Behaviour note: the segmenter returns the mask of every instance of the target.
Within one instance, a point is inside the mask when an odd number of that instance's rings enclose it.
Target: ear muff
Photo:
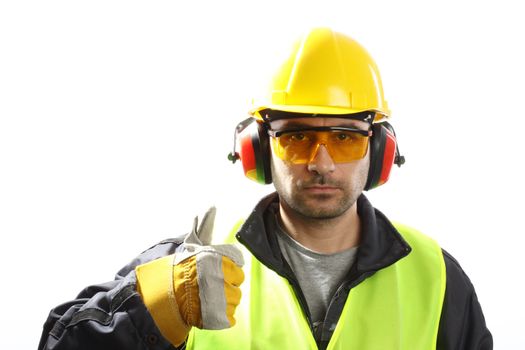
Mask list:
[[[381,123],[373,124],[372,128],[373,132],[370,142],[370,165],[367,182],[365,186],[365,191],[379,186],[387,182],[393,165],[395,162],[399,166],[404,163],[404,157],[399,154],[395,133],[393,127],[387,122],[383,122]]]
[[[239,144],[240,152],[236,153],[234,144],[234,150],[228,155],[228,159],[234,163],[239,159],[241,160],[244,172],[249,179],[262,184],[268,184],[272,183],[270,160],[270,152],[269,137],[265,125],[252,118],[248,118],[237,126],[235,137]],[[395,133],[393,127],[387,122],[383,122],[372,125],[373,134],[370,141],[370,164],[367,182],[364,189],[369,190],[383,184],[388,180],[393,163],[401,166],[405,161],[404,157],[399,154]]]
[[[239,155],[246,177],[261,184],[270,184],[272,181],[271,174],[269,137],[267,131],[262,123],[255,121],[253,121],[239,133],[238,138],[240,151]]]

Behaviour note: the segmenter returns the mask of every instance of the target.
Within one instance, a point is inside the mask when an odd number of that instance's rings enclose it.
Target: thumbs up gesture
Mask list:
[[[210,245],[211,241],[216,211],[213,206],[206,212],[200,225],[195,217],[193,229],[181,245],[182,251],[175,254],[173,262],[174,290],[182,318],[188,325],[206,329],[223,329],[235,325],[234,312],[240,301],[241,293],[239,286],[244,281],[244,275],[241,268],[244,263],[242,254],[236,246],[230,244]]]
[[[197,217],[194,221],[193,229],[173,255],[163,257],[135,267],[137,282],[137,290],[160,331],[167,340],[176,346],[181,345],[186,339],[189,332],[193,326],[205,329],[222,329],[232,327],[235,323],[234,313],[235,309],[240,303],[241,293],[239,286],[244,281],[244,275],[241,268],[244,263],[242,255],[238,248],[231,244],[211,245],[211,238],[213,230],[216,209],[212,206],[204,216],[199,226]]]

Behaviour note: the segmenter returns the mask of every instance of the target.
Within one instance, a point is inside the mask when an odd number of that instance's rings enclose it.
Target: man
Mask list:
[[[492,349],[492,340],[472,285],[456,261],[431,239],[403,225],[394,225],[367,201],[362,192],[386,183],[393,163],[400,165],[405,161],[398,151],[393,128],[385,121],[390,113],[385,102],[378,70],[372,59],[360,45],[345,35],[326,29],[314,29],[299,41],[272,80],[268,94],[254,103],[250,118],[239,124],[237,131],[239,150],[229,155],[232,161],[241,160],[246,176],[260,183],[274,183],[277,192],[263,198],[244,221],[228,232],[219,232],[225,241],[240,241],[242,250],[231,244],[210,245],[215,212],[213,207],[184,239],[167,240],[149,249],[119,272],[115,281],[87,288],[73,301],[54,308],[46,322],[39,349],[433,349]]]

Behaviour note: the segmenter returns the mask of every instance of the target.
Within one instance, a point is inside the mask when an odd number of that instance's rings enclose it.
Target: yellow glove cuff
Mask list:
[[[180,311],[181,317],[185,320],[187,324],[202,328],[201,304],[200,302],[197,269],[196,256],[192,256],[173,266],[173,286]]]
[[[175,346],[181,345],[186,339],[191,327],[186,324],[182,318],[175,297],[173,290],[173,254],[136,267],[137,285],[137,289],[154,320],[162,335]]]

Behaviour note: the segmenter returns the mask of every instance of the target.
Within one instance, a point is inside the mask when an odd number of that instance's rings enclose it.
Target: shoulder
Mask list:
[[[443,249],[442,250],[445,264],[447,272],[447,281],[450,287],[459,288],[463,290],[473,291],[473,286],[469,278],[462,268],[459,263],[450,253]]]
[[[443,255],[446,268],[447,283],[440,324],[438,339],[438,349],[450,349],[454,348],[469,349],[493,349],[493,343],[492,336],[486,325],[484,315],[473,285],[471,281],[458,262],[451,254],[443,249]]]
[[[427,256],[430,252],[434,257],[439,256],[444,268],[445,288],[438,335],[437,349],[478,349],[488,350],[493,348],[492,336],[486,325],[485,319],[472,282],[459,263],[451,254],[439,246],[435,240],[410,227],[396,223],[395,226],[403,238],[407,240],[412,249],[411,255],[422,253]]]
[[[437,262],[444,271],[443,257],[442,250],[439,244],[434,239],[411,227],[400,223],[393,223],[394,226],[399,233],[408,244],[412,250],[408,257],[414,258],[415,256],[422,257],[430,258]]]
[[[459,290],[464,292],[460,294],[468,294],[473,292],[473,286],[470,280],[456,259],[448,252],[444,249],[440,247],[438,243],[434,239],[411,227],[398,223],[394,223],[395,227],[401,235],[410,245],[413,251],[424,250],[432,250],[439,253],[442,258],[446,271],[447,290],[451,291]]]

